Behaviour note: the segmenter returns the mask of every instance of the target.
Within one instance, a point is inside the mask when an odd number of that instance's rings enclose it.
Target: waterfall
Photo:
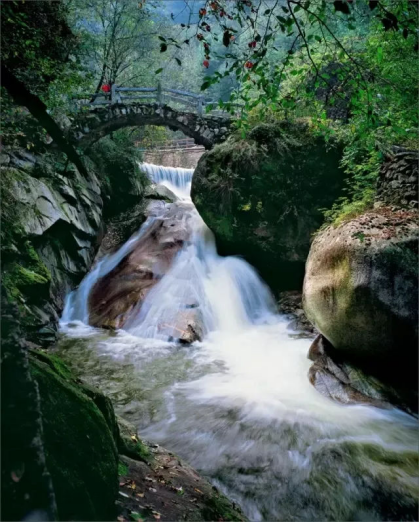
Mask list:
[[[194,169],[179,168],[161,166],[147,163],[139,163],[141,169],[146,172],[149,178],[156,184],[164,185],[182,199],[190,199],[190,194],[192,178]]]
[[[144,163],[140,165],[153,182],[165,185],[182,198],[183,203],[166,204],[158,218],[165,220],[165,209],[177,204],[182,212],[182,217],[191,229],[190,240],[186,242],[174,260],[170,269],[146,296],[143,302],[138,303],[124,326],[125,330],[138,337],[162,339],[177,338],[176,332],[167,333],[166,325],[175,325],[181,317],[193,315],[200,324],[204,335],[215,330],[238,331],[246,325],[269,321],[275,311],[274,302],[269,290],[253,268],[242,259],[235,257],[220,257],[217,253],[213,235],[203,221],[190,199],[190,191],[193,169],[172,168]],[[90,292],[97,281],[116,267],[141,241],[141,237],[156,217],[147,219],[138,232],[131,238],[114,254],[103,258],[84,279],[77,290],[71,293],[67,299],[62,319],[62,324],[78,321],[88,324],[89,320],[88,301]]]
[[[322,395],[311,385],[307,376],[311,363],[306,356],[312,340],[289,328],[288,320],[277,314],[271,293],[252,267],[239,257],[222,257],[217,254],[214,237],[190,200],[187,177],[184,170],[143,164],[143,168],[153,180],[171,184],[183,200],[159,206],[138,231],[115,253],[100,260],[68,299],[61,325],[74,321],[89,323],[88,298],[94,285],[136,249],[147,246],[145,231],[158,220],[170,230],[172,224],[187,229],[186,239],[166,272],[155,271],[163,275],[139,303],[132,308],[123,328],[115,332],[100,331],[79,324],[67,329],[62,341],[61,353],[66,360],[79,366],[80,376],[100,385],[111,398],[118,413],[135,424],[145,438],[168,447],[206,475],[215,486],[239,502],[249,520],[414,520],[417,512],[417,426],[415,420],[397,409],[381,409],[365,404],[341,404]],[[164,342],[176,339],[176,325],[192,318],[201,323],[203,340],[186,346]],[[88,342],[78,343],[79,338],[88,338]]]

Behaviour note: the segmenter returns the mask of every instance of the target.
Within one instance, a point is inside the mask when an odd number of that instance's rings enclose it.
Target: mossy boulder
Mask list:
[[[117,441],[118,429],[111,404],[100,392],[80,385],[73,377],[69,369],[56,357],[33,351],[30,356],[30,370],[39,387],[43,428],[43,438],[46,457],[46,466],[51,475],[60,520],[113,520],[115,516],[115,502],[118,492],[118,456]]]
[[[341,151],[338,145],[325,143],[324,139],[317,137],[307,123],[283,123],[274,124],[262,124],[251,130],[245,139],[235,135],[202,156],[195,171],[192,184],[192,198],[203,219],[215,234],[219,251],[223,254],[244,255],[247,260],[257,267],[272,286],[284,288],[301,286],[304,270],[303,264],[308,254],[312,234],[323,222],[321,209],[330,206],[340,193],[343,181],[343,173],[339,166]]]
[[[418,255],[419,226],[416,212],[402,210],[394,211],[388,208],[382,208],[365,214],[335,227],[329,227],[319,233],[313,242],[307,262],[303,294],[304,309],[308,318],[330,343],[343,357],[394,384],[416,388],[417,377]]]

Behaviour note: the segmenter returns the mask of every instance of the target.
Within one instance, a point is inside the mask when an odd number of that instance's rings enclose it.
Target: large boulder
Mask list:
[[[418,254],[419,227],[416,212],[383,208],[368,212],[336,227],[331,226],[318,233],[312,245],[306,266],[303,294],[304,308],[308,318],[341,356],[392,383],[414,388],[417,378]]]
[[[34,351],[30,357],[30,371],[39,388],[42,423],[43,427],[43,442],[46,459],[46,465],[51,477],[60,520],[113,520],[115,516],[115,502],[118,492],[118,428],[112,406],[109,400],[97,390],[82,385],[76,381],[70,371],[57,357]]]
[[[330,206],[340,193],[343,181],[343,173],[339,166],[340,148],[316,136],[306,123],[292,124],[284,122],[280,124],[262,124],[251,130],[245,139],[235,136],[203,155],[195,171],[192,183],[192,198],[203,219],[215,234],[219,251],[223,254],[241,254],[260,271],[262,275],[273,288],[291,289],[301,287],[304,271],[304,263],[308,253],[312,234],[322,223],[322,213],[320,209]]]

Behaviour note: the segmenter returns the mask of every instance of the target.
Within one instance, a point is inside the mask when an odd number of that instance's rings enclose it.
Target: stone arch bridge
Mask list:
[[[182,111],[165,104],[161,105],[157,103],[117,103],[102,107],[93,107],[76,115],[69,131],[69,137],[73,143],[86,148],[101,138],[123,127],[143,126],[148,125],[165,126],[173,130],[180,130],[187,136],[194,139],[195,143],[209,149],[215,144],[224,141],[230,133],[231,119],[225,116],[213,115],[201,115],[191,112]]]

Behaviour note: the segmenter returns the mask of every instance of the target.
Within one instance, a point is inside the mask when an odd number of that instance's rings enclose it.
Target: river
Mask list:
[[[136,425],[142,437],[160,444],[177,453],[232,499],[239,503],[250,520],[415,520],[417,512],[418,431],[415,419],[396,409],[386,410],[364,405],[341,405],[322,396],[309,383],[307,375],[310,364],[307,355],[311,340],[290,329],[287,318],[278,314],[270,291],[250,265],[238,257],[218,257],[213,237],[191,202],[189,194],[193,170],[147,165],[143,167],[155,182],[165,185],[179,197],[178,202],[165,204],[156,216],[164,221],[166,212],[176,204],[180,218],[190,229],[190,238],[177,255],[170,269],[146,296],[141,308],[136,306],[122,329],[113,332],[89,326],[88,296],[93,285],[116,266],[141,238],[157,217],[152,213],[137,234],[115,253],[100,260],[68,300],[61,323],[62,335],[58,350],[81,378],[98,387],[112,399],[117,413]],[[171,322],[186,310],[198,313],[204,340],[187,345],[176,342],[176,336],[160,326]]]

